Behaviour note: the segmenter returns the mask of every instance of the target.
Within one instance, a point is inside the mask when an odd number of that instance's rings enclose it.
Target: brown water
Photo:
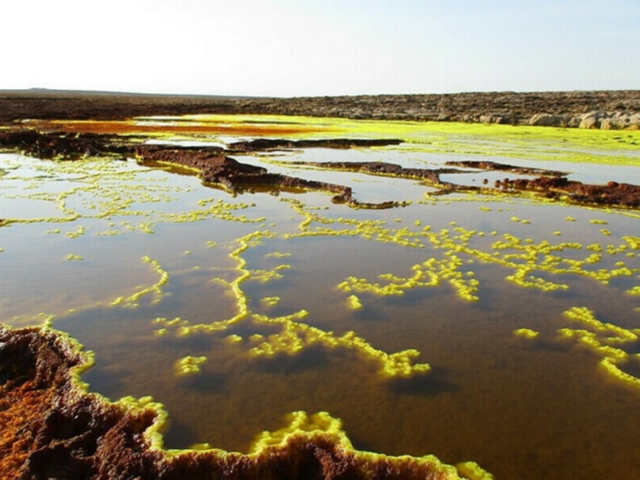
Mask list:
[[[140,167],[131,161],[114,166],[88,162],[71,167],[1,154],[0,217],[38,220],[0,227],[0,315],[13,326],[40,322],[48,314],[54,314],[53,326],[69,333],[96,354],[96,364],[85,376],[92,389],[111,397],[151,395],[166,406],[171,420],[165,438],[166,447],[179,448],[202,442],[224,449],[246,451],[258,432],[280,428],[284,415],[294,410],[325,411],[339,418],[356,448],[394,454],[434,454],[447,464],[472,459],[501,479],[634,478],[640,475],[640,413],[640,389],[615,379],[597,367],[602,356],[558,335],[560,328],[585,328],[562,315],[573,306],[589,307],[597,319],[630,330],[640,328],[640,298],[624,292],[640,283],[637,249],[606,253],[607,245],[623,246],[625,236],[639,236],[640,218],[636,212],[603,211],[513,198],[458,195],[436,199],[423,197],[428,188],[412,181],[313,170],[304,177],[351,184],[364,201],[393,198],[414,201],[409,207],[370,211],[332,205],[325,194],[254,194],[235,197],[200,185],[197,179]],[[386,284],[375,276],[385,273],[410,278],[413,266],[431,258],[449,259],[451,247],[439,248],[433,242],[472,230],[485,233],[468,240],[469,248],[502,256],[510,251],[491,248],[508,233],[528,244],[579,242],[552,253],[566,259],[583,259],[593,253],[585,247],[596,242],[605,250],[600,261],[583,269],[612,271],[621,260],[630,271],[603,284],[582,275],[534,273],[547,280],[567,284],[568,290],[547,291],[519,286],[505,278],[515,270],[466,252],[453,253],[465,262],[456,270],[478,279],[477,302],[464,300],[444,277],[437,287],[407,288],[403,295],[386,296],[354,291],[364,308],[355,311],[347,307],[348,293],[336,287],[351,275]],[[309,344],[295,354],[282,353],[271,358],[250,356],[251,348],[261,343],[250,336],[277,334],[283,326],[263,323],[249,314],[221,331],[179,335],[178,328],[230,319],[238,312],[238,300],[228,283],[239,277],[240,257],[252,275],[238,286],[246,297],[249,312],[276,318],[305,309],[309,315],[299,321],[338,336],[352,330],[377,350],[390,353],[412,348],[421,352],[416,361],[430,363],[432,371],[407,378],[384,378],[378,362],[358,349]],[[414,248],[395,242],[349,234],[355,221],[374,220],[391,235],[403,230],[422,245]],[[155,283],[160,276],[140,257],[149,256],[169,275],[167,284],[139,298],[138,306],[110,303]],[[220,200],[237,208],[233,215],[246,215],[245,222],[221,218],[220,212],[188,216]],[[198,374],[177,376],[175,363],[186,356],[207,356]],[[621,369],[638,375],[640,341],[616,345],[631,356]],[[244,235],[269,230],[271,236],[235,255]],[[80,217],[64,222],[40,217],[70,216],[59,207],[60,193],[73,189],[65,204]],[[159,336],[157,317],[181,318]],[[524,327],[540,332],[534,341],[515,335],[514,330]],[[385,149],[385,160],[402,163],[403,155]],[[307,212],[319,215],[309,225],[299,227]],[[280,297],[276,306],[265,305],[263,297]],[[88,176],[100,170],[98,190]],[[369,154],[361,150],[353,153],[356,162]],[[280,274],[265,282],[264,270]],[[67,254],[81,255],[81,260],[64,261]],[[233,333],[243,339],[235,344],[226,338]],[[305,236],[319,227],[335,229]],[[109,197],[109,205],[95,205]]]

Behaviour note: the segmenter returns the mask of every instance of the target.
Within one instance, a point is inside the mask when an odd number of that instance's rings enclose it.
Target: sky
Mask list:
[[[0,25],[1,58],[0,89],[37,88],[195,94],[264,96],[303,96],[402,93],[446,93],[469,91],[518,91],[640,89],[640,0],[471,1],[389,0],[221,0],[44,0],[3,1]]]

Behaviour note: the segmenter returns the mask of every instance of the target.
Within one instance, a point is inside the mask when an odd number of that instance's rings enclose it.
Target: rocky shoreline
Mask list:
[[[0,323],[0,479],[112,479],[117,478],[179,480],[183,479],[206,480],[265,480],[298,479],[333,480],[395,479],[416,480],[420,479],[461,480],[455,468],[441,463],[434,457],[394,457],[354,450],[344,433],[339,430],[285,431],[257,451],[247,454],[217,450],[186,450],[169,454],[161,448],[162,441],[158,436],[165,417],[161,407],[149,399],[130,400],[113,403],[96,394],[87,392],[76,376],[92,364],[92,356],[66,335],[47,328],[6,329]],[[465,471],[466,464],[460,464],[460,471]]]
[[[640,129],[640,90],[608,91],[529,92],[483,92],[444,94],[376,95],[283,98],[263,97],[225,97],[113,94],[85,92],[26,91],[0,91],[0,122],[9,123],[27,118],[50,119],[119,119],[136,116],[193,114],[200,113],[300,115],[359,119],[462,122],[586,128],[593,129]]]

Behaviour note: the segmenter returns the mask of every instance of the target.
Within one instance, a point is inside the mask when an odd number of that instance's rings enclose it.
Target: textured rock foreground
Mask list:
[[[522,92],[500,92],[410,95],[369,95],[324,97],[268,98],[134,95],[130,94],[100,94],[85,92],[0,91],[0,122],[7,122],[24,118],[57,119],[75,118],[114,119],[145,115],[171,115],[203,113],[224,113],[301,115],[363,119],[478,122],[526,125],[613,129],[640,128],[640,90],[620,91]]]
[[[18,330],[8,330],[0,327],[0,478],[23,479],[57,478],[72,479],[102,479],[125,478],[150,479],[311,479],[419,479],[442,480],[460,478],[455,468],[442,464],[434,457],[395,457],[354,451],[342,430],[331,429],[308,431],[290,429],[276,432],[252,454],[229,453],[220,450],[186,451],[169,455],[154,444],[161,443],[156,431],[164,416],[157,404],[141,401],[111,403],[99,395],[86,393],[76,374],[91,363],[91,354],[83,353],[73,340],[49,329],[30,328]],[[298,411],[297,421],[309,417]],[[470,464],[460,464],[461,471],[468,469]],[[326,415],[318,418],[334,420]]]

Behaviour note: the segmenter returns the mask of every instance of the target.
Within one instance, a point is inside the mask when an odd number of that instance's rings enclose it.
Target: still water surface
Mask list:
[[[196,178],[124,162],[90,160],[61,164],[9,154],[0,154],[0,217],[17,220],[0,229],[0,316],[14,327],[37,323],[52,315],[55,328],[68,332],[96,354],[96,365],[84,375],[93,390],[112,398],[151,395],[166,406],[171,418],[165,437],[166,447],[181,448],[202,442],[229,450],[247,451],[257,433],[282,427],[284,415],[294,410],[325,411],[340,419],[356,448],[394,454],[434,454],[447,464],[472,459],[499,478],[634,478],[640,474],[639,389],[613,378],[597,366],[603,356],[572,341],[559,339],[559,328],[585,329],[562,314],[573,307],[589,307],[597,319],[633,331],[640,328],[640,298],[628,292],[640,283],[638,252],[626,239],[640,234],[640,214],[632,211],[608,211],[540,202],[533,199],[474,195],[428,196],[432,188],[414,181],[287,166],[285,161],[386,161],[413,167],[440,166],[449,159],[483,159],[472,155],[402,152],[403,147],[374,150],[284,152],[276,165],[268,156],[236,157],[278,172],[352,186],[360,201],[403,200],[412,204],[390,210],[357,210],[331,203],[329,194],[248,194],[236,196],[201,185]],[[351,330],[377,350],[391,353],[413,348],[420,352],[415,362],[431,364],[430,373],[391,378],[381,375],[379,362],[355,348],[332,348],[312,342],[295,352],[282,352],[271,357],[251,355],[252,349],[284,328],[280,323],[260,321],[253,314],[276,318],[304,310],[309,314],[298,321],[339,337]],[[567,260],[583,260],[601,247],[601,259],[581,267],[585,271],[628,269],[603,283],[579,273],[533,272],[540,278],[568,288],[549,290],[521,286],[508,279],[515,268],[478,256],[482,251],[496,258],[523,250],[496,247],[512,235],[525,245],[557,244],[552,254]],[[476,301],[466,300],[444,274],[437,286],[407,287],[400,295],[383,296],[372,291],[347,292],[337,286],[352,276],[383,285],[389,283],[380,273],[409,279],[418,265],[432,258],[445,262],[453,256],[461,260],[455,269],[463,279],[477,279]],[[213,333],[196,329],[186,334],[180,328],[219,323],[237,316],[240,299],[231,284],[246,272],[250,275],[238,285],[248,313]],[[630,166],[604,172],[593,165],[563,164],[579,179],[607,181]],[[617,345],[631,357],[621,368],[632,376],[640,373],[640,341]],[[197,373],[179,376],[175,363],[188,356],[207,357]],[[131,301],[132,296],[157,282],[161,272],[141,257],[150,257],[168,277],[168,281]],[[474,231],[466,240],[453,240],[464,251],[437,242]],[[535,340],[514,335],[514,330],[526,327],[539,333]],[[509,158],[510,163],[548,167],[548,162]],[[350,309],[347,297],[356,294],[363,308]],[[363,224],[376,226],[363,235]],[[248,235],[257,231],[262,235],[246,241]],[[462,182],[474,181],[468,172]]]

